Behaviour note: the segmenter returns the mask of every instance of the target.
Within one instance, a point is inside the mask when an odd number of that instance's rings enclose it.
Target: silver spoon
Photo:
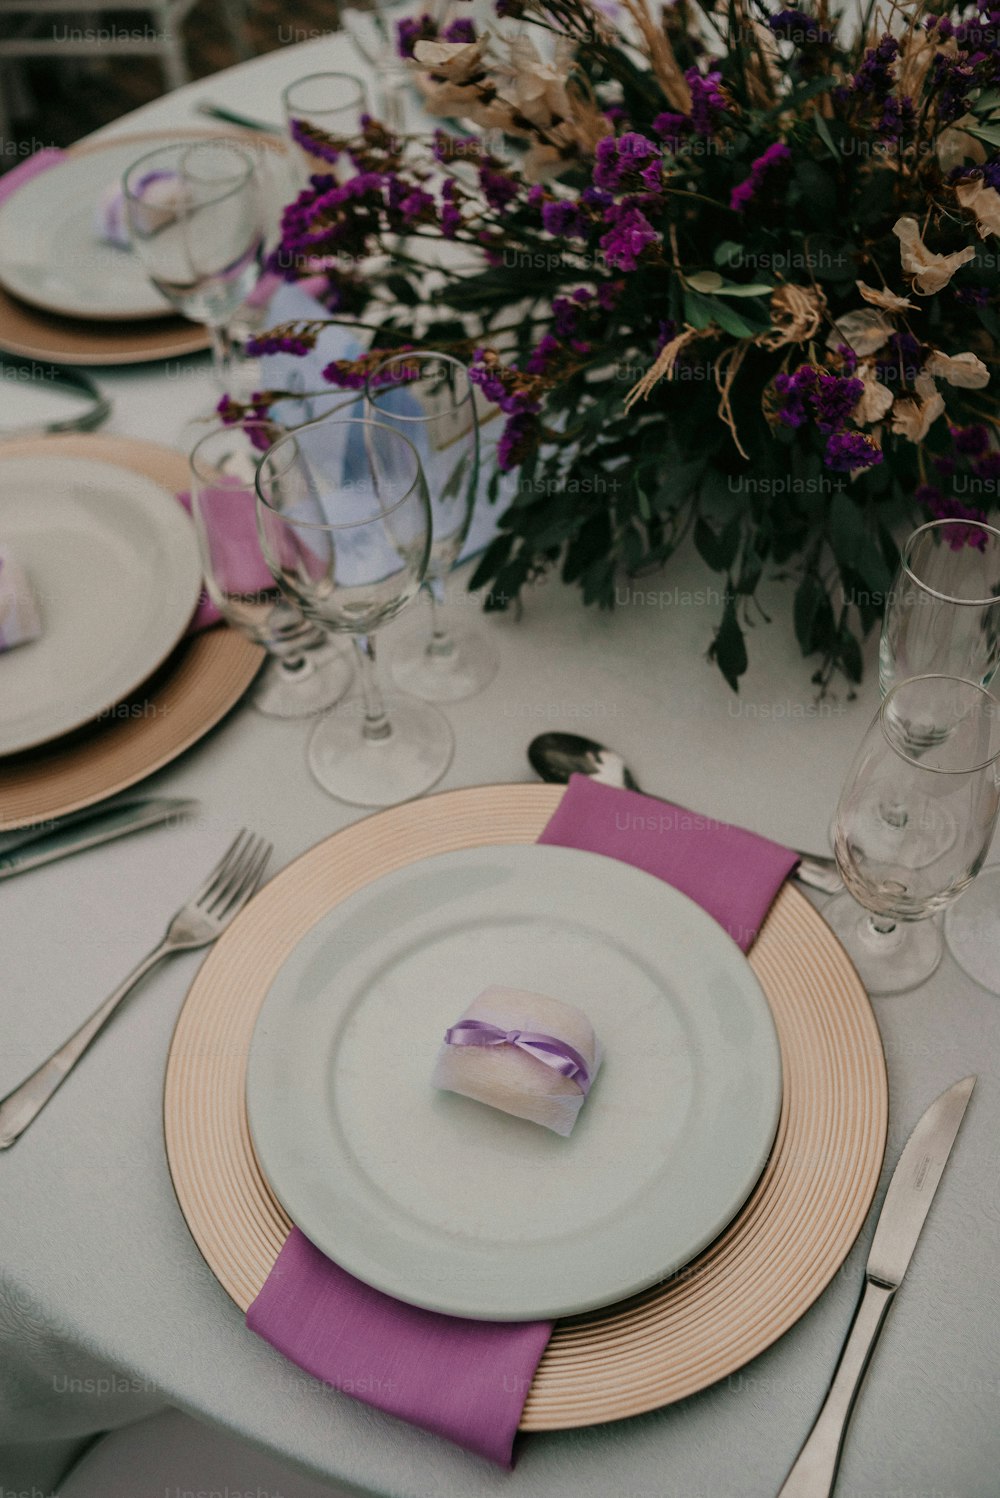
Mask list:
[[[560,732],[546,732],[534,738],[528,746],[528,759],[535,771],[546,782],[565,784],[573,773],[583,773],[603,783],[636,791],[641,789],[620,755],[597,742],[578,735]],[[826,856],[799,853],[800,861],[793,876],[800,882],[828,894],[838,893],[844,886],[834,859]]]

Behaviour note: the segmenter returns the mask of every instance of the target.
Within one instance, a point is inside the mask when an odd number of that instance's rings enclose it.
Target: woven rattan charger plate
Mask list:
[[[887,1080],[879,1032],[868,999],[844,950],[804,896],[786,884],[762,927],[749,959],[773,1009],[783,1061],[783,1107],[772,1156],[753,1194],[721,1237],[675,1277],[626,1302],[557,1324],[528,1394],[520,1429],[537,1431],[577,1427],[634,1415],[688,1396],[733,1372],[780,1337],[810,1306],[841,1266],[867,1215],[880,1173],[887,1130]],[[173,1037],[164,1084],[166,1153],[181,1209],[208,1265],[244,1312],[266,1278],[292,1225],[273,1196],[254,1156],[246,1118],[244,1090],[247,1056],[256,1016],[276,972],[305,932],[336,904],[386,872],[436,853],[486,844],[535,842],[564,792],[545,785],[509,785],[451,791],[379,813],[332,836],[293,862],[263,890],[211,951],[188,995]]]
[[[187,639],[131,700],[118,705],[107,719],[27,753],[0,758],[0,830],[13,829],[54,818],[102,800],[137,783],[178,756],[205,735],[233,707],[250,685],[264,656],[261,650],[232,628],[214,628]],[[186,488],[189,481],[187,460],[175,450],[132,439],[87,435],[14,439],[0,446],[0,460],[6,457],[63,456],[108,463],[140,474],[175,492]]]

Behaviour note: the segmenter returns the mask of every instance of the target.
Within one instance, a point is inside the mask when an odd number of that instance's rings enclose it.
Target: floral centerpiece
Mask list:
[[[733,687],[747,666],[746,629],[762,612],[754,597],[766,576],[786,577],[796,635],[822,689],[838,671],[854,683],[862,673],[861,637],[876,625],[897,558],[891,528],[930,516],[980,517],[997,500],[999,407],[992,391],[1000,291],[1000,11],[873,3],[859,25],[852,6],[819,0],[809,12],[742,0],[676,0],[654,14],[648,0],[496,0],[511,36],[493,36],[462,16],[444,24],[427,15],[401,23],[397,44],[419,80],[427,110],[452,122],[429,136],[401,138],[367,117],[352,140],[329,139],[301,125],[296,136],[316,157],[316,176],[286,212],[271,266],[288,280],[318,276],[330,317],[367,331],[370,352],[323,370],[331,385],[357,388],[384,352],[419,343],[465,357],[484,395],[503,412],[496,466],[517,478],[471,586],[489,588],[486,607],[505,607],[538,575],[553,569],[589,603],[613,607],[622,579],[662,566],[689,531],[704,562],[726,579],[710,654]],[[256,347],[304,353],[315,343],[320,322],[273,328]],[[428,239],[452,246],[445,256],[429,253]]]

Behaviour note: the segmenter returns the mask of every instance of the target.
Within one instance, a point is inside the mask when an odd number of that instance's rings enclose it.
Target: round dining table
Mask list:
[[[873,1210],[844,1265],[806,1315],[752,1363],[690,1398],[633,1418],[522,1438],[510,1473],[319,1384],[254,1335],[195,1247],[172,1188],[163,1136],[163,1080],[172,1031],[202,957],[178,955],[149,978],[18,1143],[0,1156],[0,1493],[46,1493],[73,1454],[93,1435],[173,1406],[349,1492],[403,1498],[768,1498],[777,1492],[822,1402],[861,1290],[877,1208],[908,1132],[934,1097],[961,1076],[979,1075],[966,1121],[871,1367],[849,1431],[837,1489],[846,1498],[997,1498],[1000,1465],[1000,1000],[965,977],[949,954],[921,989],[873,1001],[887,1060],[890,1105],[887,1155]],[[645,790],[798,847],[826,852],[839,788],[878,701],[873,639],[868,642],[864,683],[855,693],[840,682],[821,700],[795,642],[785,582],[770,584],[771,618],[750,627],[750,666],[735,694],[706,657],[722,604],[722,583],[685,547],[662,574],[620,584],[614,612],[585,610],[576,591],[545,579],[526,590],[522,608],[479,618],[476,599],[456,593],[500,652],[499,674],[481,694],[446,707],[457,749],[439,789],[532,780],[525,747],[546,728],[582,732],[620,750]],[[181,825],[150,830],[11,879],[0,887],[0,1097],[34,1069],[128,972],[243,825],[273,841],[275,870],[366,813],[329,798],[311,779],[304,754],[309,722],[267,719],[242,702],[202,741],[145,783],[140,790],[197,799],[200,809]],[[300,41],[160,98],[99,133],[103,136],[201,125],[200,99],[279,122],[283,86],[314,70],[364,71],[347,36],[335,32]],[[182,447],[191,419],[209,411],[217,398],[207,354],[94,373],[114,409],[105,432]]]

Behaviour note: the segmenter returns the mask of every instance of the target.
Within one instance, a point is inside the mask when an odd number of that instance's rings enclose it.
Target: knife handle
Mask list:
[[[827,1498],[832,1493],[848,1422],[874,1347],[895,1294],[895,1290],[867,1278],[865,1287],[833,1377],[829,1391],[810,1433],[776,1498]]]

